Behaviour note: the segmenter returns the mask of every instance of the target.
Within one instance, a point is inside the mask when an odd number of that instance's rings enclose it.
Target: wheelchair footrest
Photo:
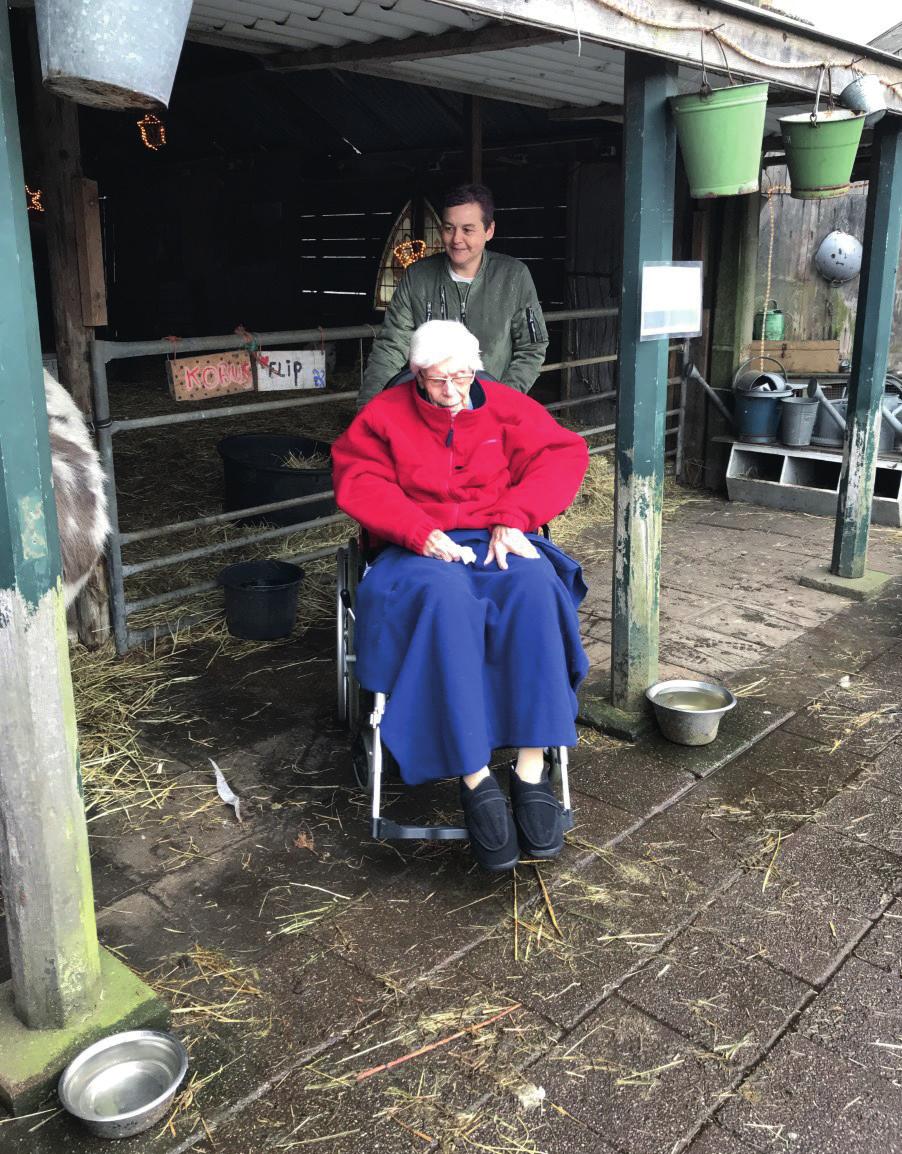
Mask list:
[[[372,820],[372,836],[378,840],[417,840],[432,841],[455,840],[469,840],[469,833],[467,828],[441,825],[431,826],[422,826],[401,824],[386,818]]]

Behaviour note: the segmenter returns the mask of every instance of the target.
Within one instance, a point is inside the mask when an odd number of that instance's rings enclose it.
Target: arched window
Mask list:
[[[381,257],[374,298],[374,308],[381,311],[387,308],[397,284],[406,267],[418,260],[441,250],[441,221],[429,201],[423,201],[423,237],[414,237],[414,214],[413,201],[409,200],[395,220]]]

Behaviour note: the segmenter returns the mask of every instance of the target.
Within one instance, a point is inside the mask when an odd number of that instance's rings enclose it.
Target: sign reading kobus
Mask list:
[[[168,361],[167,366],[171,393],[176,401],[196,401],[254,390],[254,382],[250,358],[246,351],[241,351],[215,353],[197,357],[174,358]]]

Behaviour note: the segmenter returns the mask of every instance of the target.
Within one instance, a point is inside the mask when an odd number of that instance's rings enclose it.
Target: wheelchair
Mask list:
[[[369,549],[365,531],[361,530],[359,535],[337,550],[336,612],[337,711],[339,718],[353,734],[352,767],[357,785],[369,795],[371,835],[375,840],[469,840],[469,832],[465,827],[448,825],[418,825],[399,823],[381,814],[382,800],[386,780],[391,776],[399,777],[396,763],[381,741],[380,729],[387,702],[387,694],[363,690],[355,678],[355,612],[358,585],[365,571]],[[551,782],[560,795],[564,830],[573,829],[573,820],[568,775],[568,748],[563,746],[546,749]],[[542,532],[548,537],[547,526]]]

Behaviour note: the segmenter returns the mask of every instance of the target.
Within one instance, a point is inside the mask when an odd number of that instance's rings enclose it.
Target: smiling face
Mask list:
[[[449,207],[444,210],[442,225],[443,246],[453,269],[460,277],[474,277],[479,268],[485,246],[494,234],[495,226],[493,221],[486,229],[480,207],[475,201]]]
[[[432,404],[446,410],[453,416],[466,407],[475,373],[462,359],[451,357],[437,364],[418,371],[418,379]]]

